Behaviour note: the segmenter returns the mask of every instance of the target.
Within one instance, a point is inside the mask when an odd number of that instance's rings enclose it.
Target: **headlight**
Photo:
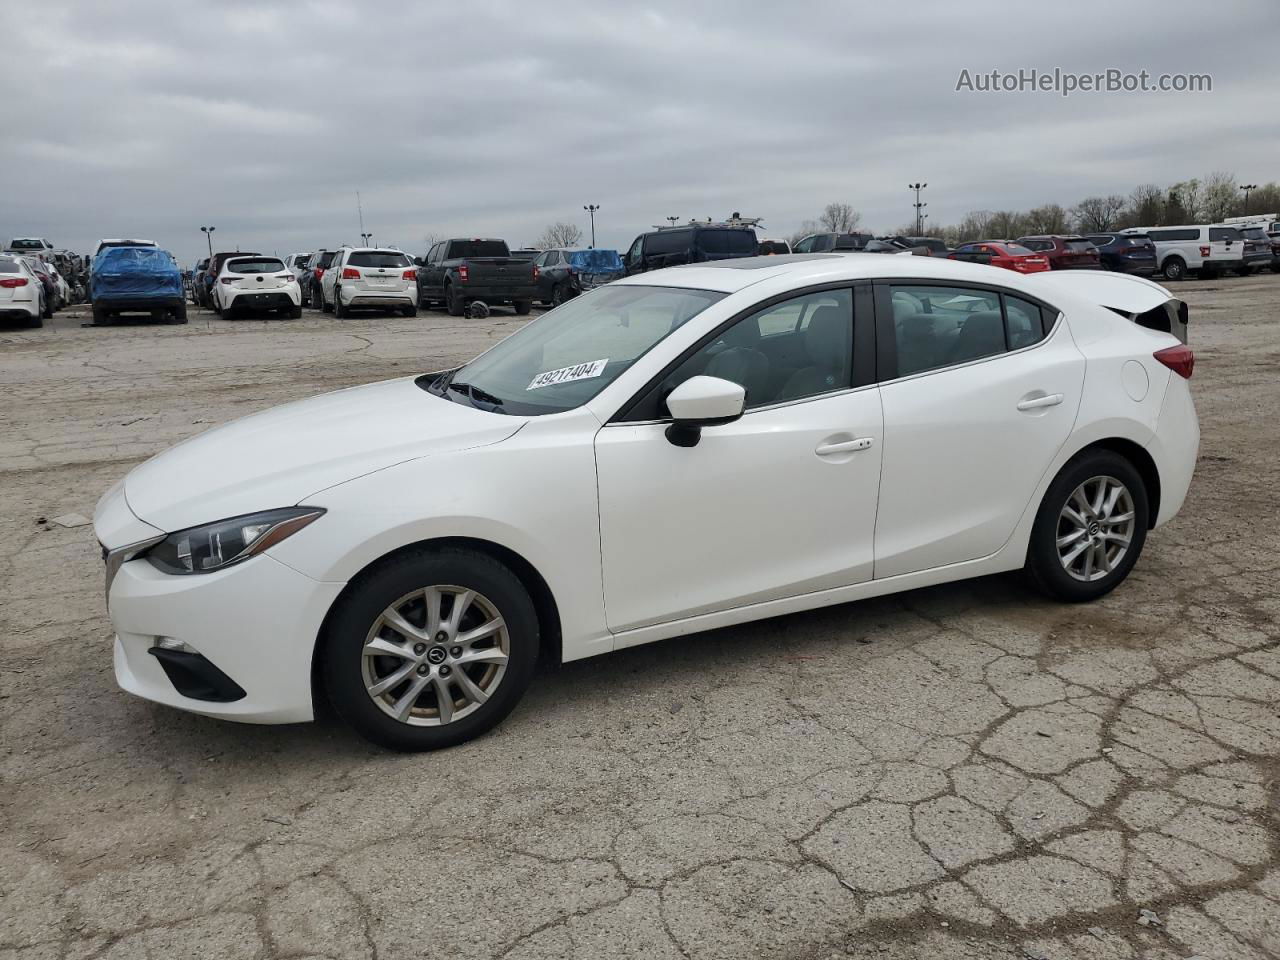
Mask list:
[[[296,507],[273,510],[237,517],[172,533],[151,548],[144,556],[153,566],[165,573],[181,575],[213,572],[252,557],[297,532],[325,513],[318,507]]]

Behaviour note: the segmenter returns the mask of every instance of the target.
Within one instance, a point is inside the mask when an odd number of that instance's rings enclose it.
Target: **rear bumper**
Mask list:
[[[93,305],[105,310],[133,312],[148,312],[156,310],[176,309],[185,305],[186,301],[185,296],[176,295],[159,298],[115,298],[99,296],[93,300]]]
[[[338,292],[344,306],[353,307],[387,307],[417,305],[418,299],[418,292],[416,287],[411,287],[407,290],[387,291],[363,290],[350,290],[342,286]]]
[[[1113,269],[1119,272],[1134,276],[1149,277],[1154,275],[1157,271],[1156,259],[1132,261],[1121,258],[1112,262]]]
[[[473,285],[469,283],[458,283],[457,288],[461,296],[468,301],[481,300],[490,305],[511,303],[517,301],[531,301],[538,298],[537,286],[530,284],[526,286],[510,287],[498,287],[487,285]]]
[[[301,302],[300,293],[295,285],[284,289],[263,292],[247,291],[236,292],[230,291],[223,293],[225,309],[286,309],[299,306]]]
[[[29,301],[10,301],[0,305],[0,318],[18,318],[25,319],[39,316],[40,310],[35,300]]]

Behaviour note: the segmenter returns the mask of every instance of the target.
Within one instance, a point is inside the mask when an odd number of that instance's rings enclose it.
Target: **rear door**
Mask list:
[[[1047,469],[1069,434],[1080,402],[1086,363],[1056,312],[1028,298],[985,285],[877,281],[876,286],[877,352],[884,420],[884,450],[875,543],[875,578],[880,579],[985,557],[998,551],[1011,535]]]

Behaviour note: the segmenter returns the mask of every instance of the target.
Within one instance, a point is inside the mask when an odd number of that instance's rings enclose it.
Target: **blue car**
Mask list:
[[[1154,275],[1157,269],[1156,249],[1153,242],[1145,235],[1109,232],[1090,235],[1084,238],[1094,244],[1098,251],[1102,268],[1106,270],[1125,273],[1149,278]]]
[[[154,319],[175,323],[187,323],[186,302],[182,272],[172,255],[167,251],[154,247],[129,247],[106,247],[94,258],[90,282],[90,294],[95,324],[105,324],[125,313],[147,313]]]

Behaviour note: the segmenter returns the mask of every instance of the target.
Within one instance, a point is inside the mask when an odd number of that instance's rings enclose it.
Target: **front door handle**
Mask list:
[[[1018,411],[1025,411],[1054,406],[1062,403],[1064,399],[1064,395],[1060,393],[1024,399],[1017,404]]]
[[[862,451],[871,448],[873,444],[873,438],[860,438],[851,440],[818,444],[814,452],[819,456],[827,456]]]

